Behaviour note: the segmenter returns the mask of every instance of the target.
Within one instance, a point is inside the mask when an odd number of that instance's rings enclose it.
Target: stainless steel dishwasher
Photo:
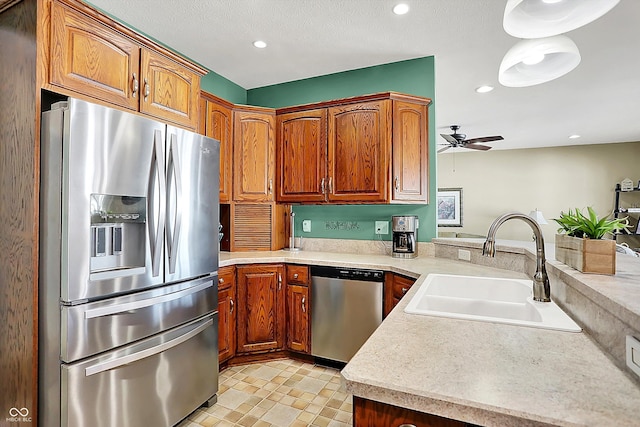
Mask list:
[[[313,356],[347,363],[381,323],[383,312],[383,294],[384,272],[379,270],[368,270],[319,266],[311,266],[312,281],[311,290],[311,323],[312,327],[311,340],[311,352]]]

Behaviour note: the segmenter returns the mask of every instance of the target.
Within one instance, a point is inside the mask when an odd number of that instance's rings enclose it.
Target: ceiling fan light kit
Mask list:
[[[508,51],[503,59],[499,69],[499,82],[503,85],[509,87],[525,87],[540,84],[561,77],[577,67],[580,62],[581,58],[578,48],[572,40],[565,36],[556,36],[539,39],[521,40]],[[538,62],[529,60],[533,57],[541,58]]]
[[[512,36],[525,39],[519,42],[507,52],[499,68],[498,79],[501,84],[508,87],[524,87],[544,83],[560,77],[572,71],[580,62],[581,58],[577,47],[573,41],[562,34],[583,26],[604,15],[619,3],[619,0],[508,0],[505,9],[503,24],[504,30]]]
[[[605,14],[618,4],[619,0],[532,0],[508,0],[505,10],[503,21],[504,30],[513,37],[529,39],[547,37],[562,34],[579,28],[597,19]]]

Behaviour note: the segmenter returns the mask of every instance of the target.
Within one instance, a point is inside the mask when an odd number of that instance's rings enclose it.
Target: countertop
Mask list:
[[[573,333],[499,324],[407,314],[402,311],[429,273],[444,273],[481,276],[526,278],[522,273],[441,258],[421,257],[411,260],[397,259],[382,255],[331,253],[302,251],[297,252],[278,251],[274,252],[221,253],[220,265],[279,262],[383,269],[417,277],[416,283],[342,371],[347,390],[354,395],[419,411],[486,426],[636,426],[640,425],[640,387],[607,356],[586,333]],[[632,280],[625,273],[619,278],[595,278],[606,282]],[[512,244],[513,251],[528,251],[528,245]],[[640,277],[640,269],[631,275]],[[560,264],[552,260],[549,265]]]

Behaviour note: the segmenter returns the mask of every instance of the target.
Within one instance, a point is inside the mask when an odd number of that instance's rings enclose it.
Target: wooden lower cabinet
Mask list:
[[[287,272],[287,350],[308,354],[311,352],[311,336],[309,288],[309,275],[307,266],[287,265]]]
[[[219,323],[218,337],[219,353],[219,363],[223,363],[231,358],[235,355],[236,347],[236,291],[235,266],[228,266],[226,267],[221,267],[218,272],[218,301]]]
[[[408,291],[415,282],[416,279],[390,272],[385,272],[384,297],[384,316],[387,316],[391,311]]]
[[[284,349],[285,325],[285,288],[283,284],[284,268],[283,264],[256,264],[236,266],[237,294],[237,353],[247,353],[272,351]]]
[[[353,426],[356,427],[461,427],[469,427],[467,423],[438,416],[424,413],[392,405],[353,396]]]

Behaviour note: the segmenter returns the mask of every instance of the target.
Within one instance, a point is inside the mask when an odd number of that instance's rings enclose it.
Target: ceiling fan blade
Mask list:
[[[448,145],[438,150],[437,153],[440,153],[449,149],[450,148],[452,148],[451,145]]]
[[[459,143],[458,142],[452,135],[446,134],[440,134],[444,139],[455,146]]]
[[[475,144],[468,144],[468,143],[463,146],[465,148],[475,149],[484,151],[489,150],[493,147]]]
[[[466,140],[465,143],[469,144],[470,143],[483,143],[501,140],[505,139],[501,136],[490,136],[486,137],[474,138]]]

